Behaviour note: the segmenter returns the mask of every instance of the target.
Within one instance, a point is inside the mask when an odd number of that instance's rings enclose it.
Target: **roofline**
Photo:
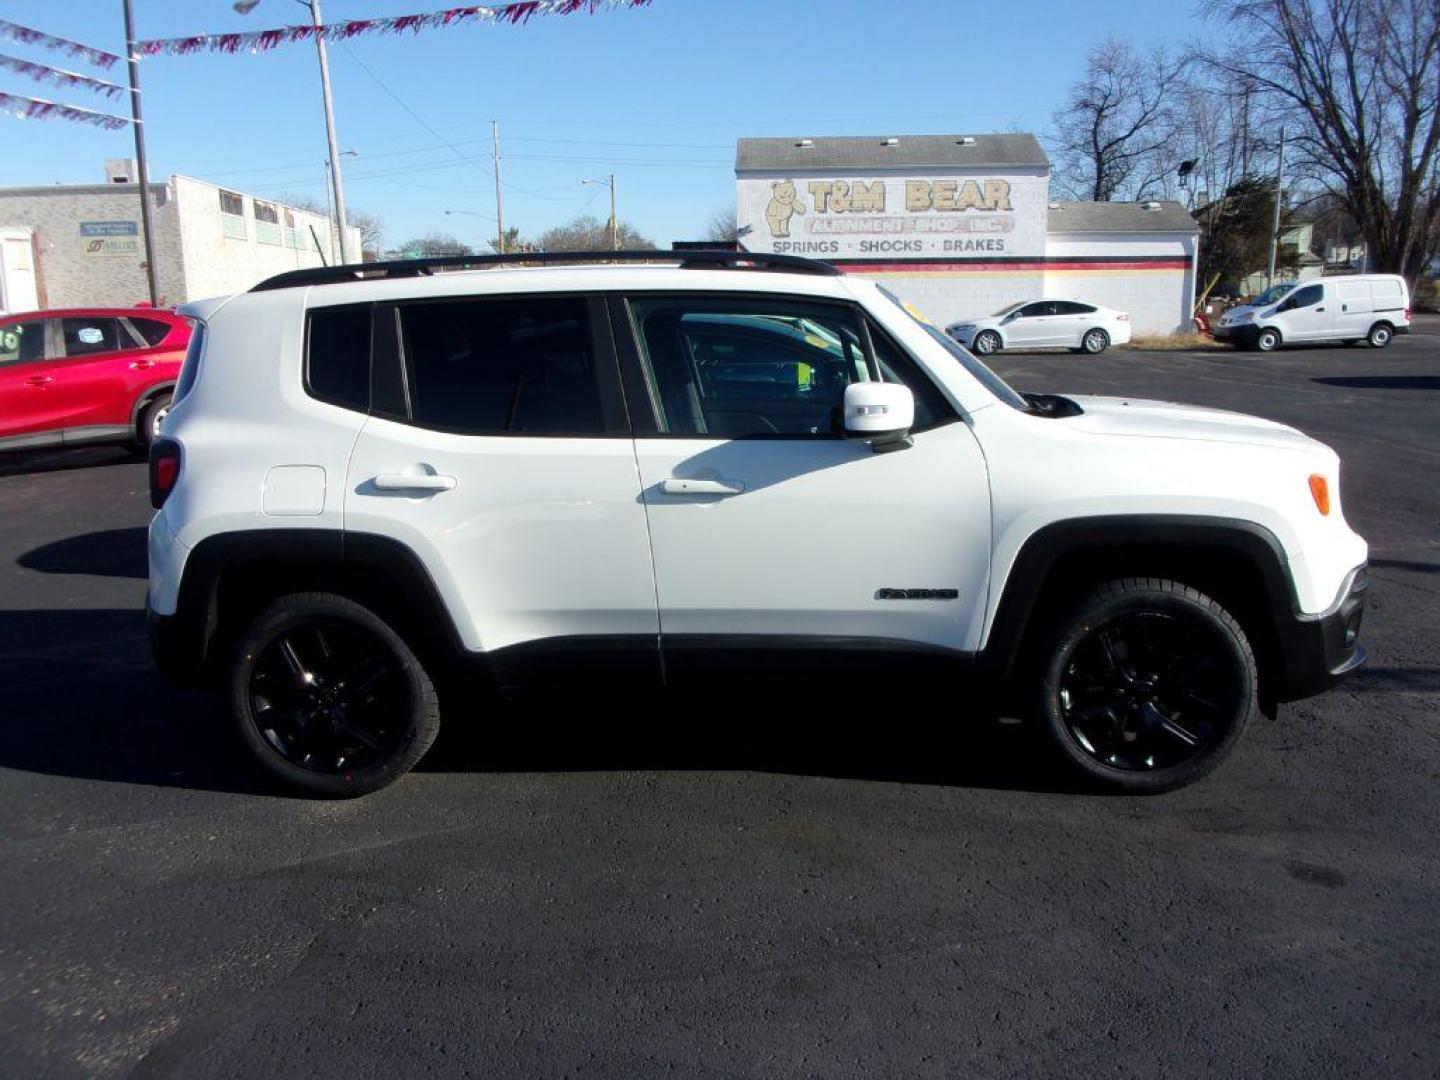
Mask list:
[[[0,317],[7,320],[25,317],[51,318],[78,315],[93,315],[136,316],[157,315],[174,319],[182,318],[173,307],[73,306],[72,307],[37,309],[29,311],[7,311]]]

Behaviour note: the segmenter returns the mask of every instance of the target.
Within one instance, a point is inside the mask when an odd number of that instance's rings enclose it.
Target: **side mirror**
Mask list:
[[[914,421],[914,397],[908,387],[898,383],[858,382],[846,386],[843,400],[844,434],[846,438],[864,440],[878,453],[909,446],[908,436]]]

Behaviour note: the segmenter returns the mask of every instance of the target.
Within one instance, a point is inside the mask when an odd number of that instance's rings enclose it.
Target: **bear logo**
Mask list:
[[[799,201],[793,180],[788,179],[772,183],[772,196],[767,206],[765,217],[773,238],[789,238],[789,222],[793,214],[804,215],[806,211],[803,203]]]

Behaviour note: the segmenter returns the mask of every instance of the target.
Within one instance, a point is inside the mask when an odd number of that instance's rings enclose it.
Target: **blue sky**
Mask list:
[[[658,243],[696,237],[716,210],[732,205],[735,138],[771,135],[970,133],[1014,128],[1042,133],[1092,43],[1112,32],[1140,43],[1181,42],[1201,28],[1186,0],[963,2],[959,0],[656,0],[646,9],[535,20],[524,28],[472,26],[402,37],[366,36],[330,49],[341,148],[359,151],[346,165],[347,201],[383,218],[387,244],[442,229],[478,245],[494,233],[489,121],[502,124],[505,219],[530,236],[583,212],[606,216],[606,189],[580,182],[616,173],[621,216]],[[314,46],[293,44],[262,55],[155,57],[141,66],[152,176],[180,172],[256,194],[300,193],[323,199],[324,132]],[[58,120],[22,121],[3,116],[0,185],[99,182],[105,157],[132,156],[131,136]],[[140,38],[255,29],[306,21],[305,10],[292,0],[265,0],[247,17],[232,12],[229,0],[134,0]],[[8,20],[122,53],[121,0],[4,0]],[[460,0],[324,0],[326,21],[437,10]],[[0,89],[101,109],[112,106],[81,89],[58,90],[0,70]],[[60,53],[0,41],[0,52],[62,67],[79,67]]]

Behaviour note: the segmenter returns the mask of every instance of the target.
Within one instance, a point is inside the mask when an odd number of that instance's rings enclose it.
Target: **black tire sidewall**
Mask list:
[[[171,404],[173,395],[167,391],[150,401],[141,412],[136,433],[137,442],[142,447],[148,447],[153,441],[155,436],[153,432],[154,420],[157,413]]]
[[[977,346],[975,351],[981,356],[993,355],[1001,350],[1002,344],[998,334],[993,331],[984,331],[973,339],[973,343]],[[989,349],[981,349],[978,344],[983,338],[993,343]]]
[[[1090,782],[1115,790],[1143,793],[1167,791],[1197,781],[1218,766],[1238,742],[1258,705],[1258,675],[1252,650],[1238,623],[1211,598],[1175,582],[1157,579],[1133,579],[1108,583],[1079,605],[1044,650],[1038,664],[1036,713],[1063,764]],[[1094,759],[1075,742],[1065,723],[1059,704],[1060,682],[1073,650],[1091,631],[1118,616],[1144,609],[1199,619],[1213,629],[1228,646],[1241,683],[1241,704],[1222,737],[1196,756],[1169,768],[1143,772],[1117,769]]]
[[[368,608],[340,596],[316,593],[292,595],[279,599],[261,611],[239,641],[230,671],[230,697],[232,718],[240,738],[257,762],[268,772],[289,787],[305,794],[331,798],[346,798],[366,794],[394,782],[410,770],[428,750],[439,730],[439,709],[434,687],[418,658],[398,634]],[[250,701],[250,680],[258,657],[268,643],[284,631],[319,620],[351,623],[374,635],[389,650],[408,686],[411,706],[402,738],[388,756],[366,767],[348,773],[326,774],[301,768],[282,757],[262,735],[254,719]]]
[[[1378,324],[1372,327],[1366,339],[1367,343],[1373,348],[1382,349],[1388,346],[1393,337],[1393,331],[1388,325]],[[1383,334],[1383,340],[1377,342],[1376,338],[1377,334]]]
[[[1265,352],[1272,352],[1279,348],[1282,339],[1278,331],[1266,329],[1261,331],[1256,335],[1255,342],[1255,347],[1258,351]],[[1267,337],[1273,338],[1273,343],[1267,347],[1264,343]]]

